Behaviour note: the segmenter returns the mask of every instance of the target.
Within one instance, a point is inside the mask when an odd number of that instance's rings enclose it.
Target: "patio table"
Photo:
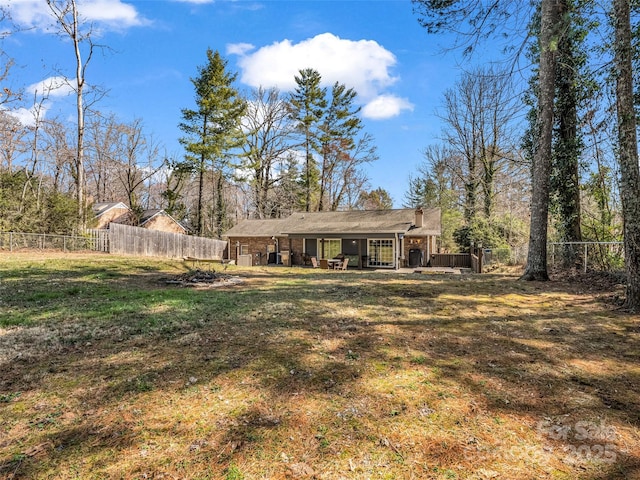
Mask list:
[[[328,264],[328,268],[331,269],[335,269],[337,264],[338,265],[340,264],[344,261],[340,259],[329,259],[327,260]]]

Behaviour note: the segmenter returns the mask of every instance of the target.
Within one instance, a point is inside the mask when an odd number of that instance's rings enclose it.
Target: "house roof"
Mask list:
[[[171,220],[184,230],[186,231],[186,229],[183,225],[162,209],[148,209],[143,211],[141,216],[139,220],[138,226],[142,227],[146,223],[150,221],[157,216],[162,216],[170,218]]]
[[[93,208],[96,218],[114,209],[122,209],[127,211],[117,217],[112,219],[111,223],[118,223],[122,224],[142,227],[146,223],[150,221],[157,216],[164,216],[169,218],[185,231],[187,230],[183,225],[162,209],[148,209],[143,211],[139,219],[134,216],[130,208],[124,202],[98,202],[93,205]]]
[[[358,210],[329,212],[298,212],[284,219],[246,220],[238,224],[225,233],[226,237],[300,236],[330,236],[392,234],[401,234],[412,236],[441,235],[440,209],[423,209],[423,227],[416,227],[416,209],[395,209],[367,211]]]
[[[96,216],[97,217],[115,208],[129,210],[128,206],[122,202],[98,202],[93,205],[93,209]]]
[[[283,230],[287,224],[288,218],[284,219],[250,219],[242,221],[227,231],[223,236],[228,237],[262,237],[281,236]]]

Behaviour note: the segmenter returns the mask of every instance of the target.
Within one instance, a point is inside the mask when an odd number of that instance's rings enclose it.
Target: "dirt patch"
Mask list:
[[[164,281],[166,284],[173,285],[196,287],[219,287],[237,285],[244,282],[242,278],[228,274],[211,271],[206,271],[198,269],[174,276]]]

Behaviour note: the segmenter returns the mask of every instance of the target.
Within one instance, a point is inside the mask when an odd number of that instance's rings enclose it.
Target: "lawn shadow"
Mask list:
[[[14,434],[13,441],[27,445],[36,437],[47,448],[37,453],[2,447],[15,453],[2,459],[3,471],[27,478],[43,473],[41,465],[70,462],[81,452],[100,459],[96,466],[106,472],[123,460],[117,454],[140,443],[142,433],[156,438],[171,434],[197,452],[190,459],[193,469],[205,458],[223,467],[267,450],[274,456],[273,445],[295,437],[316,469],[328,468],[330,455],[363,447],[401,471],[423,471],[400,462],[412,458],[433,461],[443,470],[463,463],[489,469],[490,462],[474,450],[469,459],[469,439],[453,438],[448,448],[430,443],[431,453],[402,445],[397,427],[438,428],[446,424],[448,394],[455,395],[481,413],[467,412],[465,418],[509,418],[554,451],[586,445],[591,449],[602,439],[591,436],[588,442],[576,443],[576,424],[597,425],[598,418],[626,428],[611,440],[615,462],[590,468],[580,478],[626,478],[638,470],[638,454],[624,449],[625,436],[640,429],[639,377],[633,366],[640,344],[632,316],[616,313],[567,285],[553,283],[549,297],[544,284],[520,284],[507,277],[465,280],[351,272],[306,272],[302,278],[294,272],[274,269],[255,276],[239,271],[247,283],[236,287],[191,290],[162,284],[163,273],[139,272],[140,277],[103,279],[121,302],[136,302],[140,297],[125,294],[139,284],[154,296],[144,296],[145,305],[101,319],[94,333],[44,345],[26,358],[14,357],[3,364],[2,391],[22,393],[1,404],[0,409],[10,416],[18,407],[35,408],[36,398],[58,387],[68,397],[62,402],[44,402],[43,411],[61,409],[73,416],[49,436],[30,428]],[[175,402],[176,412],[164,411],[165,424],[184,416],[186,434],[169,426],[127,428],[128,423],[110,425],[114,417],[87,418],[86,413],[136,409],[148,402],[156,407]],[[186,408],[191,396],[203,405],[193,407],[202,415],[206,406],[210,420],[195,440]],[[17,327],[6,332],[8,342],[26,342]],[[305,441],[297,439],[303,427],[312,431],[329,426]],[[555,438],[554,428],[574,428],[565,438]],[[453,423],[449,428],[462,435],[468,430]],[[45,302],[41,307],[55,312],[58,304]],[[582,456],[568,469],[581,471]],[[555,465],[562,455],[552,454],[549,461]],[[12,425],[33,415],[26,411]],[[58,338],[74,330],[58,330]],[[48,322],[36,327],[46,333]]]

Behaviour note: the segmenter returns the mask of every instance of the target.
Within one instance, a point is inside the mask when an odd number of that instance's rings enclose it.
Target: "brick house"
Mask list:
[[[107,229],[109,224],[124,216],[128,215],[131,211],[129,207],[122,202],[101,202],[93,204],[94,219],[96,223],[95,223],[93,228],[98,229]]]
[[[152,209],[144,210],[139,217],[123,202],[104,202],[94,204],[93,208],[95,216],[96,226],[93,228],[100,229],[108,229],[109,223],[116,223],[145,228],[151,230],[183,234],[187,233],[187,229],[162,209]]]
[[[268,264],[301,265],[309,264],[310,258],[329,259],[339,256],[349,257],[350,268],[391,268],[425,266],[432,253],[436,253],[436,238],[441,235],[440,209],[425,209],[419,208],[367,211],[311,212],[295,213],[284,219],[246,220],[229,229],[222,237],[228,241],[227,258],[244,265],[264,265]]]

